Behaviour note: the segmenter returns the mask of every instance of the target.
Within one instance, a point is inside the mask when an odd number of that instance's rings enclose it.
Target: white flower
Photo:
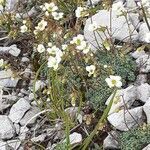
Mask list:
[[[144,37],[145,42],[150,43],[150,32],[148,33],[146,33],[145,38]]]
[[[56,12],[52,12],[52,16],[53,16],[55,20],[61,20],[59,19],[63,18],[63,13],[61,11],[60,13]]]
[[[84,39],[84,36],[81,34],[77,35],[75,38],[74,36],[73,40],[69,43],[74,44],[80,45],[81,41],[85,40]]]
[[[108,68],[108,66],[106,65],[104,65],[104,68]]]
[[[2,59],[0,59],[0,66],[1,68],[4,64],[4,60]]]
[[[23,24],[26,24],[28,22],[25,20],[23,20]]]
[[[0,0],[0,3],[1,5],[4,4],[5,0]]]
[[[41,53],[45,51],[45,48],[43,44],[39,44],[37,48],[37,50],[40,54]]]
[[[79,50],[85,50],[87,45],[86,41],[81,41],[80,45],[78,45],[75,47]]]
[[[83,49],[83,53],[86,54],[90,51],[91,47],[91,45],[87,45],[85,49]]]
[[[58,7],[52,2],[50,3],[45,3],[44,5],[47,11],[52,12],[56,11],[57,9],[58,11]]]
[[[76,48],[79,50],[81,50],[85,49],[87,45],[86,41],[84,41],[84,36],[80,34],[75,37],[73,39],[70,43],[72,44],[76,44]]]
[[[87,10],[87,8],[85,7],[77,7],[76,11],[75,12],[77,18],[84,17],[90,15],[86,12]]]
[[[87,70],[89,74],[87,75],[92,76],[90,75],[94,74],[96,68],[95,65],[89,65],[91,66],[86,66],[86,72]]]
[[[57,57],[50,56],[48,59],[48,67],[50,68],[54,68],[52,69],[57,70],[58,68],[59,62],[62,60],[58,60]]]
[[[89,25],[88,30],[93,32],[94,31],[98,29],[98,26],[96,22],[94,20],[93,23]]]
[[[36,35],[38,34],[38,30],[34,30],[33,32],[35,36]]]
[[[41,20],[38,24],[38,26],[34,28],[36,28],[36,30],[38,30],[43,31],[47,25],[47,21],[43,20]]]
[[[66,50],[68,46],[67,44],[63,44],[62,46],[62,50]]]
[[[28,29],[26,25],[24,25],[20,27],[20,32],[23,33],[27,32]]]
[[[122,86],[121,77],[120,76],[116,76],[110,75],[110,77],[105,79],[105,80],[110,88],[115,87],[120,88]]]
[[[119,1],[115,3],[112,5],[112,10],[113,10],[117,11],[118,15],[122,15],[123,12],[126,12],[126,9],[125,9],[122,1]]]
[[[47,16],[49,16],[49,12],[47,10],[45,13],[45,16],[49,17]]]
[[[53,54],[56,55],[56,54],[60,49],[58,47],[54,46],[52,47],[47,49],[47,50],[49,54]]]
[[[50,41],[48,44],[49,47],[52,47],[52,43]]]

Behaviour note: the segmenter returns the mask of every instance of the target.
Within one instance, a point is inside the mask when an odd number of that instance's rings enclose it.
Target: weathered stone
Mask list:
[[[82,135],[76,132],[73,133],[69,135],[70,143],[71,145],[80,144],[82,141]],[[66,140],[65,138],[64,143]]]
[[[150,96],[150,85],[147,83],[143,83],[145,84],[141,84],[141,85],[137,87],[137,98],[143,102],[146,102]]]
[[[13,122],[18,123],[19,123],[22,118],[24,115],[30,108],[31,107],[29,103],[23,98],[22,98],[16,102],[12,107],[10,110],[9,117]]]
[[[29,132],[29,128],[25,127],[21,127],[20,130],[19,139],[22,141],[24,141],[28,132]]]
[[[19,135],[20,131],[20,125],[15,123],[14,124],[16,130],[16,134]]]
[[[7,53],[11,54],[11,55],[16,57],[19,56],[19,55],[21,51],[22,50],[18,49],[16,45],[13,45],[9,47],[0,47],[0,53]]]
[[[125,110],[121,110],[117,113],[114,113],[108,116],[108,120],[110,123],[111,124],[117,129],[121,131],[127,131],[134,127],[135,127],[142,124],[144,120],[143,114],[143,110],[142,107],[138,107],[136,108],[127,110],[123,111]]]
[[[5,140],[10,139],[15,136],[15,128],[13,124],[10,119],[6,116],[4,115],[0,115],[0,139]]]
[[[10,79],[4,79],[0,80],[0,86],[2,87],[11,88],[15,88],[16,87],[19,80],[20,79],[13,79],[13,81],[10,77]]]
[[[136,59],[146,54],[144,50],[139,51],[137,50],[132,53],[131,54],[132,57]]]
[[[132,104],[133,104],[137,97],[137,90],[135,86],[132,85],[128,87],[128,88],[120,90],[118,90],[114,99],[113,102],[112,106],[109,112],[109,114],[111,114],[118,111],[119,110],[123,109],[126,104],[127,109],[128,107],[129,109]],[[111,95],[106,102],[106,104],[107,106],[112,98],[112,95]]]
[[[0,141],[0,150],[9,150],[7,149],[8,147],[7,142]]]
[[[146,43],[150,43],[150,39],[147,39],[147,35],[145,34],[149,33],[150,33],[150,32],[148,28],[146,23],[142,23],[139,28],[139,41]]]
[[[118,133],[115,131],[110,131],[112,132],[108,133],[108,136],[104,139],[103,144],[103,148],[106,149],[119,149],[119,144],[117,140],[118,138]]]
[[[21,145],[21,141],[17,139],[15,140],[11,140],[7,141],[8,146],[10,147],[14,150],[18,150],[19,146]]]
[[[149,98],[146,102],[143,107],[143,109],[146,115],[147,119],[147,124],[150,124],[150,96]]]
[[[147,54],[140,56],[136,61],[136,63],[138,67],[139,68],[141,73],[149,73],[150,71],[150,56]]]
[[[32,126],[36,121],[37,117],[33,118],[35,115],[41,111],[36,107],[32,107],[29,111],[27,111],[23,118],[20,120],[20,123],[23,127],[32,117],[33,119],[28,123],[28,126]]]
[[[150,144],[148,144],[145,148],[141,149],[144,150],[150,150]]]
[[[36,137],[34,137],[30,140],[33,142],[43,142],[45,139],[47,135],[48,134],[42,134]]]
[[[91,24],[91,19],[94,23],[95,21],[99,27],[100,26],[107,27],[109,31],[110,29],[110,11],[104,10],[100,10],[99,12],[90,18],[86,20],[86,22],[84,30],[84,35],[86,40],[92,45],[92,49],[95,50],[100,47],[102,47],[101,45],[104,40],[108,38],[106,36],[110,37],[109,36],[107,31],[105,31],[105,35],[103,32],[99,32],[99,35],[96,31],[95,34],[93,32],[88,30],[89,25]],[[130,40],[129,32],[129,28],[125,18],[126,17],[122,16],[117,17],[117,12],[113,10],[112,13],[112,22],[111,20],[112,26],[111,25],[112,33],[112,38],[115,39],[126,42]],[[131,37],[133,41],[137,40],[138,38],[138,34],[133,25],[131,23],[130,26],[130,30],[132,33]],[[96,36],[97,41],[96,42],[95,38]],[[97,42],[98,41],[99,44],[97,44]]]
[[[136,81],[134,82],[138,85],[139,85],[143,84],[147,82],[147,74],[139,74],[137,77]]]

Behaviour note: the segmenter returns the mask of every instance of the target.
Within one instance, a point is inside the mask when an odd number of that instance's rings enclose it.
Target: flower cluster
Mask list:
[[[87,8],[85,7],[77,7],[76,11],[75,12],[77,18],[84,17],[88,16],[90,14],[87,12]]]
[[[51,14],[55,20],[59,20],[64,17],[62,16],[65,15],[61,12],[58,12],[58,7],[52,2],[50,3],[43,3],[45,4],[41,6],[42,10],[45,11],[45,15],[48,16]]]
[[[52,43],[48,43],[48,45],[45,49],[45,46],[43,44],[39,44],[37,47],[37,51],[40,53],[42,53],[46,51],[47,52],[49,57],[48,60],[48,66],[49,68],[53,68],[55,70],[59,69],[58,68],[58,66],[61,61],[61,57],[63,56],[63,53],[58,47],[54,46],[56,45],[52,46]]]
[[[86,66],[86,70],[89,74],[88,73],[89,78],[91,75],[94,75],[96,69],[95,65],[89,65],[91,66]]]
[[[74,36],[73,38],[70,42],[70,44],[75,44],[77,50],[81,51],[85,54],[87,54],[90,50],[91,46],[88,44],[87,43],[85,40],[83,35],[82,34],[78,34],[75,38]]]
[[[28,22],[25,20],[23,20],[23,24],[20,28],[20,32],[23,33],[27,32],[28,28],[26,24]]]
[[[40,31],[46,30],[45,29],[48,23],[46,22],[48,21],[42,20],[41,20],[35,28],[34,33],[35,35]]]

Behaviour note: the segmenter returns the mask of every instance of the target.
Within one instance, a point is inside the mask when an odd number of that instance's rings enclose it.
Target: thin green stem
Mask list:
[[[103,115],[102,116],[97,124],[95,128],[92,132],[87,139],[86,138],[83,144],[84,145],[82,149],[82,150],[86,150],[87,147],[90,143],[95,135],[98,131],[100,127],[102,127],[106,120],[109,112],[112,106],[114,98],[116,94],[117,90],[117,88],[115,88],[113,94],[112,98],[109,103],[105,110],[104,111]]]

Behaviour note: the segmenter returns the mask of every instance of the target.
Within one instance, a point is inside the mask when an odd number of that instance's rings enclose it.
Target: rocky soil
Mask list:
[[[35,74],[32,70],[30,58],[27,52],[23,53],[18,47],[18,45],[13,45],[5,47],[0,47],[0,51],[1,55],[8,54],[14,59],[18,59],[19,56],[19,62],[22,67],[21,77],[15,77],[11,70],[3,71],[2,69],[0,72],[0,142],[0,150],[9,150],[7,149],[16,150],[26,150],[31,148],[34,149],[32,142],[43,143],[47,146],[47,150],[51,150],[55,148],[55,144],[58,140],[65,141],[64,136],[64,132],[61,127],[61,122],[59,119],[55,126],[51,126],[41,111],[38,107],[34,99],[33,88],[33,82]],[[119,149],[119,145],[114,137],[118,138],[117,137],[118,132],[122,131],[124,132],[134,128],[144,123],[150,124],[150,50],[143,51],[139,51],[133,50],[130,54],[136,62],[138,73],[135,82],[131,83],[125,88],[118,91],[115,98],[117,102],[114,102],[112,107],[109,113],[108,121],[112,126],[113,130],[109,132],[103,143],[104,149]],[[137,42],[145,42],[145,34],[149,31],[145,23],[140,20],[137,13],[132,13],[127,17],[130,22],[130,28],[133,32],[132,40],[136,43]],[[84,32],[85,37],[87,41],[93,45],[93,49],[96,49],[98,46],[94,39],[93,33],[87,30],[88,27],[91,22],[91,18],[96,21],[98,25],[102,25],[109,26],[109,11],[104,10],[100,10],[99,12],[87,20],[85,25]],[[130,39],[126,39],[125,37],[129,37],[128,26],[125,19],[122,17],[118,18],[114,10],[112,13],[112,32],[116,31],[112,38],[120,41],[125,42]],[[70,138],[71,144],[77,144],[82,142],[82,133],[74,131],[70,134]],[[131,0],[127,0],[125,1],[127,9],[131,9],[137,7],[137,1]],[[46,87],[46,82],[39,80],[36,86],[36,91],[40,88]],[[77,114],[77,109],[72,107],[73,108],[67,108],[68,113],[73,117]],[[8,10],[12,10],[16,0],[10,1],[8,0]],[[150,149],[150,144],[149,144],[142,150],[146,150]],[[96,33],[100,45],[102,41]],[[93,4],[95,5],[101,0],[94,1]],[[82,122],[82,117],[81,112],[79,120]],[[106,106],[111,98],[111,97],[106,101]],[[101,38],[106,38],[103,34]]]

